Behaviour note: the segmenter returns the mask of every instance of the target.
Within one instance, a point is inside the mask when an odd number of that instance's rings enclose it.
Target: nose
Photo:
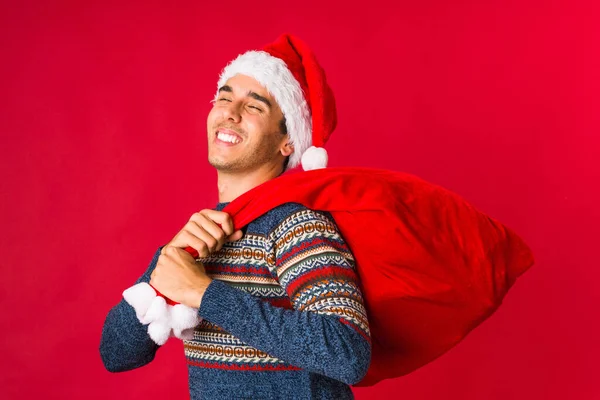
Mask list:
[[[241,119],[240,107],[240,103],[234,100],[235,101],[229,102],[225,108],[224,106],[223,113],[223,117],[228,120],[237,123],[239,123]]]

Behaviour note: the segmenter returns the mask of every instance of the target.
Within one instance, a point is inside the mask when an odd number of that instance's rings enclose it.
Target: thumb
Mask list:
[[[228,242],[232,242],[241,239],[243,235],[243,231],[241,230],[237,230],[229,236],[228,237],[226,241]]]

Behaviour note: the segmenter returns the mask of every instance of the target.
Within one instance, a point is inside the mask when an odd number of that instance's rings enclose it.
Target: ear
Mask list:
[[[294,152],[294,146],[290,142],[286,142],[280,149],[281,154],[285,157],[289,156],[290,155]]]

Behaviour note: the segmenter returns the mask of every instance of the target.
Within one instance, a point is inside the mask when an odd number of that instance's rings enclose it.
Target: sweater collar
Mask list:
[[[216,204],[215,210],[220,211],[221,211],[231,202],[220,202]]]

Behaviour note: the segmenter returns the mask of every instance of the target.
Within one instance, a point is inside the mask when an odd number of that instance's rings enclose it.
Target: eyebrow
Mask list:
[[[248,92],[248,96],[249,96],[255,99],[264,103],[270,108],[271,108],[271,103],[269,100],[262,96],[254,92],[250,91]]]
[[[262,102],[270,108],[272,107],[272,105],[270,101],[266,98],[252,91],[248,91],[247,96],[251,97],[257,100]],[[223,85],[225,86],[220,87],[218,91],[221,92],[221,91],[226,92],[233,93],[233,89],[228,85]]]

